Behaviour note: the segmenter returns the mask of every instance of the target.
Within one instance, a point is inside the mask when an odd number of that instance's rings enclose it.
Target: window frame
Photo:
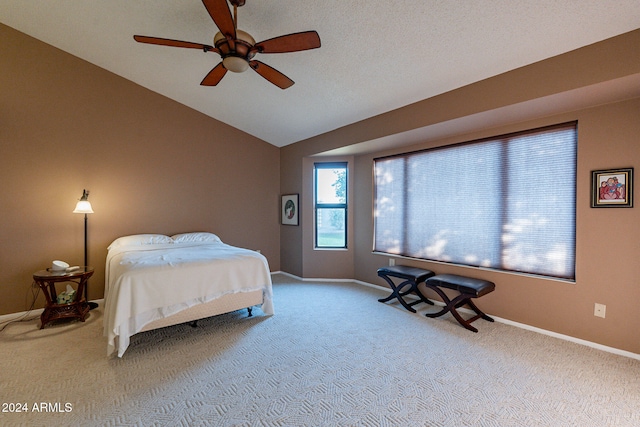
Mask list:
[[[313,190],[314,224],[314,249],[319,250],[344,250],[348,249],[348,200],[349,194],[348,187],[349,177],[347,161],[333,161],[329,162],[314,162],[313,173]],[[318,243],[318,215],[319,211],[326,209],[342,209],[344,212],[344,246],[319,246]],[[345,203],[318,203],[318,169],[344,169],[345,173]]]

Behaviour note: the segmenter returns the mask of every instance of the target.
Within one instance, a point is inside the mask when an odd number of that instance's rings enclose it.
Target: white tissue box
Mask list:
[[[76,290],[74,289],[69,285],[68,284],[66,290],[57,295],[57,304],[68,304],[73,302],[75,298],[76,292]]]

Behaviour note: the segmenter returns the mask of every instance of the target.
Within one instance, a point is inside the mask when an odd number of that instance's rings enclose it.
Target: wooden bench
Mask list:
[[[495,288],[495,284],[489,281],[461,276],[450,274],[443,274],[430,277],[424,282],[426,287],[436,292],[443,300],[445,307],[440,311],[436,313],[427,313],[426,316],[432,318],[438,317],[450,312],[461,325],[474,332],[478,332],[478,330],[470,324],[480,318],[493,322],[494,320],[479,309],[470,298],[477,298],[492,292]],[[456,309],[467,304],[477,315],[466,320],[462,318]],[[452,289],[459,292],[459,295],[452,299],[445,294],[442,288]]]
[[[377,274],[385,280],[391,288],[392,292],[389,296],[378,301],[384,303],[395,298],[410,312],[417,313],[413,306],[420,303],[426,303],[431,305],[435,304],[426,298],[418,288],[419,284],[435,274],[435,273],[429,270],[406,266],[391,266],[378,269]],[[415,294],[419,299],[411,302],[407,302],[404,297],[411,294]],[[391,278],[401,279],[401,282],[397,284]]]

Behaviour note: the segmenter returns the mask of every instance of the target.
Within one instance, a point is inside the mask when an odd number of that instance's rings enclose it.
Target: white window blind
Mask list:
[[[375,186],[374,251],[417,258],[571,279],[575,279],[575,203],[577,123],[570,123],[446,147],[374,159]]]

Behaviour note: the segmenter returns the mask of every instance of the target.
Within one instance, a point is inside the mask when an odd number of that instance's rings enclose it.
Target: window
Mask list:
[[[575,207],[577,123],[570,123],[446,147],[374,159],[375,188],[374,251],[430,260],[571,279],[575,279]]]
[[[346,248],[347,244],[347,163],[314,163],[314,181],[315,189],[314,193],[315,209],[315,248]]]

